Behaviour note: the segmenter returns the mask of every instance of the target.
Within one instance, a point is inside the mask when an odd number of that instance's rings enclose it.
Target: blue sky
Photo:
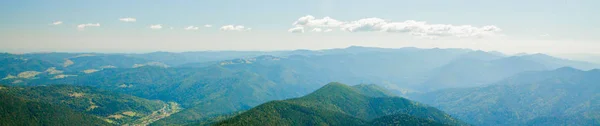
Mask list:
[[[292,1],[270,0],[214,0],[192,1],[124,0],[88,0],[84,1],[62,0],[19,0],[17,1],[0,1],[0,50],[8,52],[29,52],[52,51],[81,52],[136,52],[169,51],[232,50],[275,50],[339,48],[353,45],[395,48],[411,46],[426,48],[468,48],[486,50],[494,50],[510,53],[524,52],[565,53],[599,53],[600,43],[600,19],[598,15],[600,2],[596,0],[505,0],[501,1],[479,0],[426,0],[422,1],[388,0],[310,0]],[[480,30],[487,26],[498,27],[497,31],[485,33],[485,37],[457,37],[463,34],[440,32],[445,35],[431,37],[435,31],[420,32],[400,30],[389,32],[388,27],[360,27],[361,32],[350,31],[345,28],[355,24],[360,20],[369,18],[383,19],[386,24],[400,23],[402,27],[409,20],[426,23],[425,27],[429,28],[441,25],[461,30],[460,26],[470,25],[470,29]],[[339,26],[327,27],[320,25],[292,25],[301,18],[308,15],[314,16],[316,22],[327,17],[343,23]],[[244,26],[244,30],[238,31],[219,30],[225,25]],[[290,33],[289,30],[296,27],[304,27],[304,33]],[[97,24],[101,25],[97,27],[76,28],[79,24]],[[334,32],[309,32],[315,28],[326,30],[331,28]],[[122,22],[119,18],[135,18],[136,22]],[[150,25],[162,25],[162,29],[151,29]],[[197,27],[197,30],[184,30],[190,26]],[[61,25],[50,25],[61,20]],[[214,27],[206,28],[207,23]],[[423,33],[429,35],[422,38]]]

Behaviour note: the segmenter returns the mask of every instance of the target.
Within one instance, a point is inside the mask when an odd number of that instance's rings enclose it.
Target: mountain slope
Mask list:
[[[10,55],[6,57],[25,57],[31,60],[52,61],[51,65],[57,71],[63,71],[64,76],[54,75],[42,70],[51,70],[45,65],[34,71],[26,72],[22,75],[32,79],[20,79],[16,78],[1,80],[0,83],[15,85],[40,85],[63,84],[83,85],[135,96],[147,99],[156,99],[169,102],[179,103],[185,110],[158,121],[155,124],[186,124],[204,120],[224,114],[246,110],[268,101],[303,96],[318,89],[328,82],[336,81],[353,84],[364,83],[376,83],[397,94],[401,94],[439,89],[485,85],[491,82],[525,71],[547,69],[539,58],[509,57],[492,52],[475,51],[464,49],[429,49],[407,48],[393,49],[362,47],[354,47],[313,51],[307,50],[264,52],[199,52],[135,54],[87,54],[53,53],[29,55]],[[387,93],[379,93],[375,90],[361,92],[368,96],[377,97],[391,95]],[[182,66],[168,68],[148,66],[149,65],[163,65],[156,62],[163,62],[173,66],[178,65]],[[11,70],[14,74],[23,72]],[[64,77],[66,78],[51,79],[54,77]]]
[[[203,68],[167,68],[147,66],[136,68],[124,68],[108,69],[77,77],[51,81],[43,80],[35,81],[29,83],[36,84],[52,84],[56,83],[82,85],[89,86],[105,90],[109,90],[148,99],[156,99],[164,101],[177,102],[187,109],[155,122],[157,124],[178,124],[182,125],[195,122],[210,117],[242,110],[246,110],[260,104],[268,101],[288,98],[298,96],[292,93],[286,93],[288,88],[279,88],[279,85],[252,72],[232,70],[218,66],[214,66]]]
[[[352,125],[361,125],[365,124],[365,122],[357,118],[344,114],[340,112],[323,109],[312,108],[287,102],[273,101],[258,106],[248,111],[230,119],[224,121],[215,125],[291,125],[289,124],[296,125],[345,125],[345,126]]]
[[[600,65],[591,63],[562,59],[543,54],[539,54],[516,56],[504,57],[495,55],[490,52],[474,51],[462,55],[451,62],[443,66],[430,71],[429,76],[420,89],[427,91],[450,88],[463,88],[483,86],[499,81],[505,78],[510,77],[522,72],[533,71],[551,70],[563,67],[571,67],[588,70],[595,68],[600,68]]]
[[[272,100],[284,99],[295,96],[293,93],[286,93],[285,88],[276,88],[280,86],[254,73],[248,72],[234,72],[222,77],[210,78],[199,76],[195,78],[203,83],[189,83],[190,88],[183,88],[181,85],[179,90],[185,91],[184,98],[193,99],[197,99],[191,103],[183,101],[183,105],[188,104],[186,109],[167,118],[160,120],[152,125],[173,124],[179,124],[181,125],[194,122],[215,116],[242,110],[246,110],[265,102]],[[199,92],[194,93],[199,90]]]
[[[529,55],[517,56],[520,58],[532,61],[538,62],[551,69],[555,69],[563,67],[570,67],[578,69],[587,70],[596,69],[600,68],[600,65],[588,62],[578,61],[563,59],[551,56],[544,54],[533,54]]]
[[[428,119],[416,118],[416,117],[404,114],[395,114],[393,115],[389,115],[374,119],[370,122],[369,121],[368,125],[375,126],[443,126],[448,124],[444,124]]]
[[[10,93],[34,101],[38,101],[62,106],[66,106],[76,111],[82,112],[102,118],[118,124],[135,123],[139,123],[138,119],[151,115],[153,112],[158,111],[165,106],[169,106],[167,104],[161,101],[153,101],[128,95],[125,95],[112,92],[103,91],[88,87],[73,86],[67,85],[52,85],[50,86],[16,87],[9,87],[4,90],[0,90],[0,92]]]
[[[477,125],[522,125],[531,124],[535,125],[550,124],[554,125],[565,124],[573,124],[596,125],[600,124],[600,84],[600,70],[583,71],[572,68],[565,67],[553,71],[527,72],[508,78],[498,82],[493,85],[485,87],[461,89],[450,89],[444,90],[412,96],[413,99],[426,103],[439,108],[469,123]]]
[[[137,64],[145,64],[152,61],[147,60],[134,57],[126,56],[128,55],[112,54],[101,54],[97,55],[81,56],[69,58],[67,60],[72,62],[72,64],[64,67],[77,71],[81,71],[90,69],[94,69],[98,70],[102,69],[106,67],[127,68],[131,68],[135,66]]]
[[[430,107],[399,97],[372,97],[362,94],[361,88],[357,88],[338,83],[330,83],[310,94],[303,97],[279,101],[273,101],[261,105],[232,118],[216,124],[217,125],[236,125],[240,124],[247,125],[263,125],[263,122],[276,125],[363,125],[368,124],[370,120],[394,114],[405,114],[414,117],[406,120],[412,120],[417,118],[425,120],[429,119],[433,121],[454,125],[459,125],[463,124],[458,120],[454,119],[445,113],[434,108]],[[394,117],[387,117],[383,119],[378,122],[386,122],[383,120],[393,120],[400,121],[403,119],[394,119]],[[416,122],[428,122],[426,121],[413,121]]]
[[[28,76],[19,76],[19,74],[23,73],[28,71],[37,73],[42,72],[43,72],[47,69],[56,65],[54,64],[40,60],[34,59],[26,59],[21,57],[13,56],[8,56],[6,57],[0,57],[0,75],[1,81],[17,79],[30,79],[35,77],[35,75],[30,77]],[[11,76],[13,77],[15,78],[11,78]]]
[[[112,125],[99,118],[74,111],[68,108],[62,106],[58,106],[50,104],[33,101],[29,100],[9,94],[4,92],[0,92],[0,125],[62,125],[67,126],[74,125],[72,126],[83,125]]]
[[[0,90],[0,92],[12,94],[29,100],[42,102],[55,105],[65,106],[76,111],[96,116],[112,123],[117,124],[141,124],[150,120],[145,118],[156,116],[156,114],[163,114],[164,109],[170,107],[177,107],[157,100],[153,101],[133,96],[100,90],[88,87],[65,85],[51,85],[49,86],[14,87],[4,87],[4,90]]]
[[[525,71],[529,71],[548,70],[549,68],[538,62],[528,60],[516,57],[508,57],[506,58],[492,60],[488,60],[463,58],[458,59],[432,71],[431,76],[422,86],[424,90],[431,90],[451,88],[456,88],[475,87],[489,84]]]
[[[215,64],[226,68],[238,70],[247,70],[258,74],[278,84],[286,84],[291,87],[298,90],[294,92],[303,95],[307,94],[317,89],[326,83],[334,81],[345,83],[374,83],[397,90],[402,90],[414,88],[419,84],[426,80],[425,73],[433,69],[444,65],[461,55],[470,52],[470,50],[458,49],[428,49],[406,48],[393,49],[360,47],[349,47],[349,48],[312,51],[303,51],[291,52],[288,54],[295,54],[284,56],[278,55],[253,57],[222,61]],[[180,67],[207,66],[203,62],[196,65],[186,65]]]

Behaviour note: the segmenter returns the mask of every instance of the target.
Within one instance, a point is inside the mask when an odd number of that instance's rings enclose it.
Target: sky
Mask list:
[[[0,51],[15,53],[40,52],[115,52],[138,53],[158,51],[180,52],[187,51],[226,50],[259,50],[263,51],[280,50],[345,48],[351,45],[390,48],[412,47],[427,48],[468,48],[477,50],[498,51],[509,54],[522,53],[577,54],[600,54],[600,16],[598,16],[600,1],[596,0],[452,0],[368,0],[299,0],[293,1],[271,0],[99,0],[2,0],[0,4]]]

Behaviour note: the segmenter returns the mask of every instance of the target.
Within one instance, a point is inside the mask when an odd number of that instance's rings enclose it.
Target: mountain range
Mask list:
[[[9,89],[24,88],[22,92],[12,91],[11,95],[15,95],[26,100],[67,107],[73,111],[109,120],[114,124],[140,124],[139,120],[147,120],[141,124],[168,125],[204,124],[229,118],[273,100],[284,100],[308,95],[330,82],[336,82],[359,85],[355,88],[386,90],[385,96],[400,95],[437,107],[455,117],[471,124],[488,124],[492,125],[513,124],[555,124],[559,114],[531,113],[525,118],[505,118],[510,120],[487,118],[495,115],[489,113],[474,117],[469,115],[463,108],[453,112],[455,106],[445,106],[443,101],[459,101],[463,97],[439,93],[460,90],[467,92],[476,92],[480,89],[506,84],[508,79],[521,77],[531,79],[530,73],[545,72],[564,67],[571,67],[574,71],[578,69],[592,71],[600,65],[592,63],[562,59],[543,54],[507,55],[501,53],[464,49],[430,49],[408,48],[390,49],[352,46],[348,48],[320,50],[303,50],[266,52],[254,51],[218,51],[174,53],[160,52],[140,54],[62,53],[0,54],[0,83]],[[92,91],[83,94],[96,94],[89,97],[109,98],[107,103],[130,104],[118,101],[136,101],[137,107],[127,105],[123,108],[106,110],[102,108],[86,111],[82,109],[91,105],[83,100],[66,102],[72,93],[65,90],[51,89],[59,87],[68,89],[70,85],[81,91]],[[131,117],[124,116],[119,119],[107,118],[112,115],[125,115],[122,110],[133,110],[143,116]],[[464,101],[464,107],[491,100],[485,99],[478,99],[471,101]],[[354,117],[366,125],[376,118]],[[399,119],[388,114],[377,116],[383,120]],[[35,92],[64,92],[54,95],[36,94]],[[493,101],[499,104],[516,104],[509,100]],[[509,83],[530,83],[525,78]],[[532,93],[530,97],[546,97],[545,93],[539,94]],[[583,106],[582,110],[597,111],[594,107]],[[510,110],[508,113],[520,113],[526,109]],[[568,96],[577,97],[575,91],[567,91]],[[598,118],[585,114],[585,120]],[[550,107],[551,111],[564,111],[561,109]],[[488,109],[482,109],[479,113],[492,112]],[[525,95],[515,95],[519,99],[524,99]],[[569,117],[572,122],[583,122]],[[586,95],[594,96],[598,93],[594,92]],[[580,78],[595,78],[591,75]],[[499,120],[506,122],[487,123]],[[358,84],[375,84],[376,86],[362,85]],[[596,87],[585,87],[589,89],[599,89]],[[559,69],[559,73],[569,73]],[[546,103],[546,98],[538,101]],[[504,93],[509,95],[513,89]],[[527,104],[518,104],[517,108]],[[401,118],[407,114],[398,114]],[[579,115],[567,115],[574,118]],[[599,82],[594,80],[585,83]],[[590,104],[596,103],[591,99]]]
[[[445,111],[457,118],[476,125],[600,125],[600,84],[600,70],[583,71],[569,67],[565,67],[549,71],[526,72],[504,79],[486,87],[449,89],[419,94],[414,94],[409,98],[428,104]]]

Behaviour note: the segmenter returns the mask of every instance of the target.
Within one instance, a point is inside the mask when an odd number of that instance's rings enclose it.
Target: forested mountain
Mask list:
[[[445,64],[463,53],[469,52],[469,50],[455,49],[421,49],[411,48],[391,49],[360,47],[349,47],[351,48],[316,51],[310,53],[306,52],[301,55],[291,55],[286,57],[276,56],[262,56],[250,58],[243,58],[231,60],[227,60],[215,63],[223,67],[238,70],[245,70],[254,72],[277,83],[293,86],[298,89],[305,89],[295,92],[303,95],[320,87],[325,83],[333,81],[339,81],[345,83],[376,83],[388,88],[394,89],[399,92],[416,88],[419,84],[427,79],[425,75],[428,71]],[[194,65],[188,64],[180,67],[186,68],[194,67]],[[195,66],[204,67],[207,64],[198,64]]]
[[[131,54],[128,56],[154,61],[161,62],[169,65],[176,66],[192,63],[211,62],[226,60],[238,58],[245,58],[254,57],[262,55],[271,55],[282,54],[279,52],[272,52],[250,51],[201,51],[197,52],[183,52],[179,53],[163,52],[157,52],[142,54]]]
[[[429,79],[421,85],[423,90],[431,90],[451,88],[459,88],[483,86],[492,83],[519,73],[521,72],[530,71],[548,70],[551,68],[542,64],[542,63],[517,57],[512,57],[489,59],[491,57],[462,57],[432,71],[431,71]]]
[[[0,55],[0,68],[1,84],[16,86],[39,86],[61,84],[87,86],[96,89],[135,96],[144,99],[158,100],[180,104],[185,109],[155,122],[156,125],[167,124],[182,125],[220,118],[248,109],[269,101],[304,96],[318,89],[328,82],[339,82],[351,84],[375,84],[392,93],[382,94],[372,94],[372,96],[402,95],[417,92],[424,92],[456,88],[463,88],[487,86],[497,81],[528,71],[548,70],[564,66],[572,66],[576,68],[596,68],[597,64],[560,59],[541,54],[510,56],[495,52],[488,52],[463,49],[430,49],[408,48],[390,49],[352,46],[347,48],[320,50],[305,50],[262,52],[256,51],[245,52],[229,51],[189,52],[177,53],[161,52],[142,54],[63,53],[5,54]],[[374,89],[369,85],[362,85],[356,88]]]
[[[594,63],[577,61],[564,59],[559,58],[544,54],[539,53],[535,54],[527,55],[517,57],[524,59],[538,62],[551,69],[555,69],[563,67],[572,67],[578,69],[585,70],[598,69],[600,65]]]
[[[353,87],[334,82],[328,84],[312,93],[302,97],[280,101],[273,101],[258,106],[230,119],[220,122],[214,125],[369,125],[371,120],[376,120],[372,123],[379,124],[390,123],[396,121],[404,121],[399,123],[409,125],[437,124],[464,125],[462,122],[451,117],[443,112],[431,107],[398,97],[380,95],[387,93],[381,92],[376,92],[377,89],[366,88],[363,86],[357,86]]]
[[[16,87],[8,87],[3,90],[0,90],[0,92],[11,94],[33,101],[37,101],[67,107],[77,111],[96,116],[112,123],[119,124],[140,124],[146,118],[150,117],[153,113],[157,113],[166,107],[170,107],[170,105],[164,102],[156,100],[153,101],[133,96],[120,94],[112,92],[104,91],[88,87],[64,85],[52,85],[50,86]]]
[[[66,59],[65,58],[65,62],[71,62],[71,64],[69,65],[63,63],[63,67],[64,67],[71,70],[78,71],[91,70],[89,69],[100,70],[106,68],[131,68],[148,63],[153,61],[137,58],[124,55],[115,54],[101,55],[103,54],[98,55],[94,55],[92,54],[86,55],[82,54],[82,55],[77,56]]]
[[[0,125],[4,125],[8,126],[15,125],[62,125],[67,126],[90,125],[113,125],[99,118],[69,109],[68,107],[29,100],[6,92],[3,90],[8,90],[6,87],[0,86]]]
[[[376,126],[449,126],[451,125],[441,123],[430,119],[424,119],[404,114],[396,114],[392,115],[389,115],[374,119],[367,124],[367,125]]]
[[[449,88],[464,87],[474,87],[488,84],[521,72],[536,70],[548,70],[566,66],[582,69],[598,68],[600,65],[589,63],[561,59],[541,54],[514,56],[508,56],[495,52],[487,52],[462,49],[428,49],[408,48],[390,49],[352,46],[348,48],[311,51],[306,50],[264,52],[248,51],[224,51],[175,53],[161,52],[142,54],[115,54],[81,53],[72,54],[66,53],[42,53],[2,56],[5,58],[30,60],[32,65],[28,65],[21,61],[17,65],[5,66],[0,69],[7,69],[2,76],[10,78],[24,72],[25,74],[38,73],[41,78],[51,78],[58,79],[75,77],[112,68],[134,68],[144,66],[175,67],[186,68],[202,68],[217,65],[237,71],[247,71],[255,73],[276,83],[281,83],[301,89],[295,93],[299,95],[303,95],[320,87],[324,83],[335,81],[346,83],[374,83],[393,90],[397,93],[418,92]],[[12,83],[26,85],[27,79],[15,78],[1,81],[8,84]],[[47,70],[57,71],[53,74],[45,75]],[[7,64],[15,64],[17,61],[7,61]]]
[[[490,86],[484,87],[460,89],[450,89],[415,95],[410,98],[412,98],[431,105],[447,112],[469,123],[477,125],[600,125],[600,85],[600,70],[583,71],[568,67],[564,67],[551,71],[529,72],[522,73],[498,82]]]
[[[568,66],[583,69],[600,68],[600,65],[585,62],[566,60],[540,54],[516,56],[507,56],[500,53],[455,49],[425,49],[409,48],[391,49],[360,47],[348,47],[350,48],[318,51],[301,55],[277,56],[263,56],[222,61],[215,63],[227,68],[252,71],[272,80],[277,83],[296,84],[302,84],[299,88],[305,88],[313,90],[328,82],[335,81],[346,83],[374,83],[394,90],[399,93],[414,92],[422,92],[448,88],[471,87],[483,86],[525,71],[550,70],[555,68]],[[184,68],[195,67],[206,67],[207,63],[197,63],[196,65],[190,64],[179,66]]]
[[[0,66],[0,77],[5,78],[12,76],[17,77],[20,73],[30,71],[43,71],[51,67],[53,67],[56,65],[51,63],[36,59],[26,59],[21,57],[13,56],[6,56],[4,57],[0,57],[0,64],[2,64],[2,66]]]
[[[210,117],[233,112],[241,110],[245,110],[262,103],[272,100],[283,99],[298,96],[295,94],[288,94],[289,90],[296,90],[291,88],[281,88],[281,86],[254,73],[245,71],[236,71],[218,66],[188,69],[189,68],[168,68],[145,66],[145,67],[122,69],[123,68],[108,69],[76,77],[53,80],[45,80],[41,79],[30,81],[29,83],[38,85],[59,83],[66,84],[83,85],[132,95],[148,99],[156,99],[164,101],[172,101],[180,104],[186,109],[167,118],[156,123],[160,123],[166,121],[171,124],[183,124],[200,120]]]

